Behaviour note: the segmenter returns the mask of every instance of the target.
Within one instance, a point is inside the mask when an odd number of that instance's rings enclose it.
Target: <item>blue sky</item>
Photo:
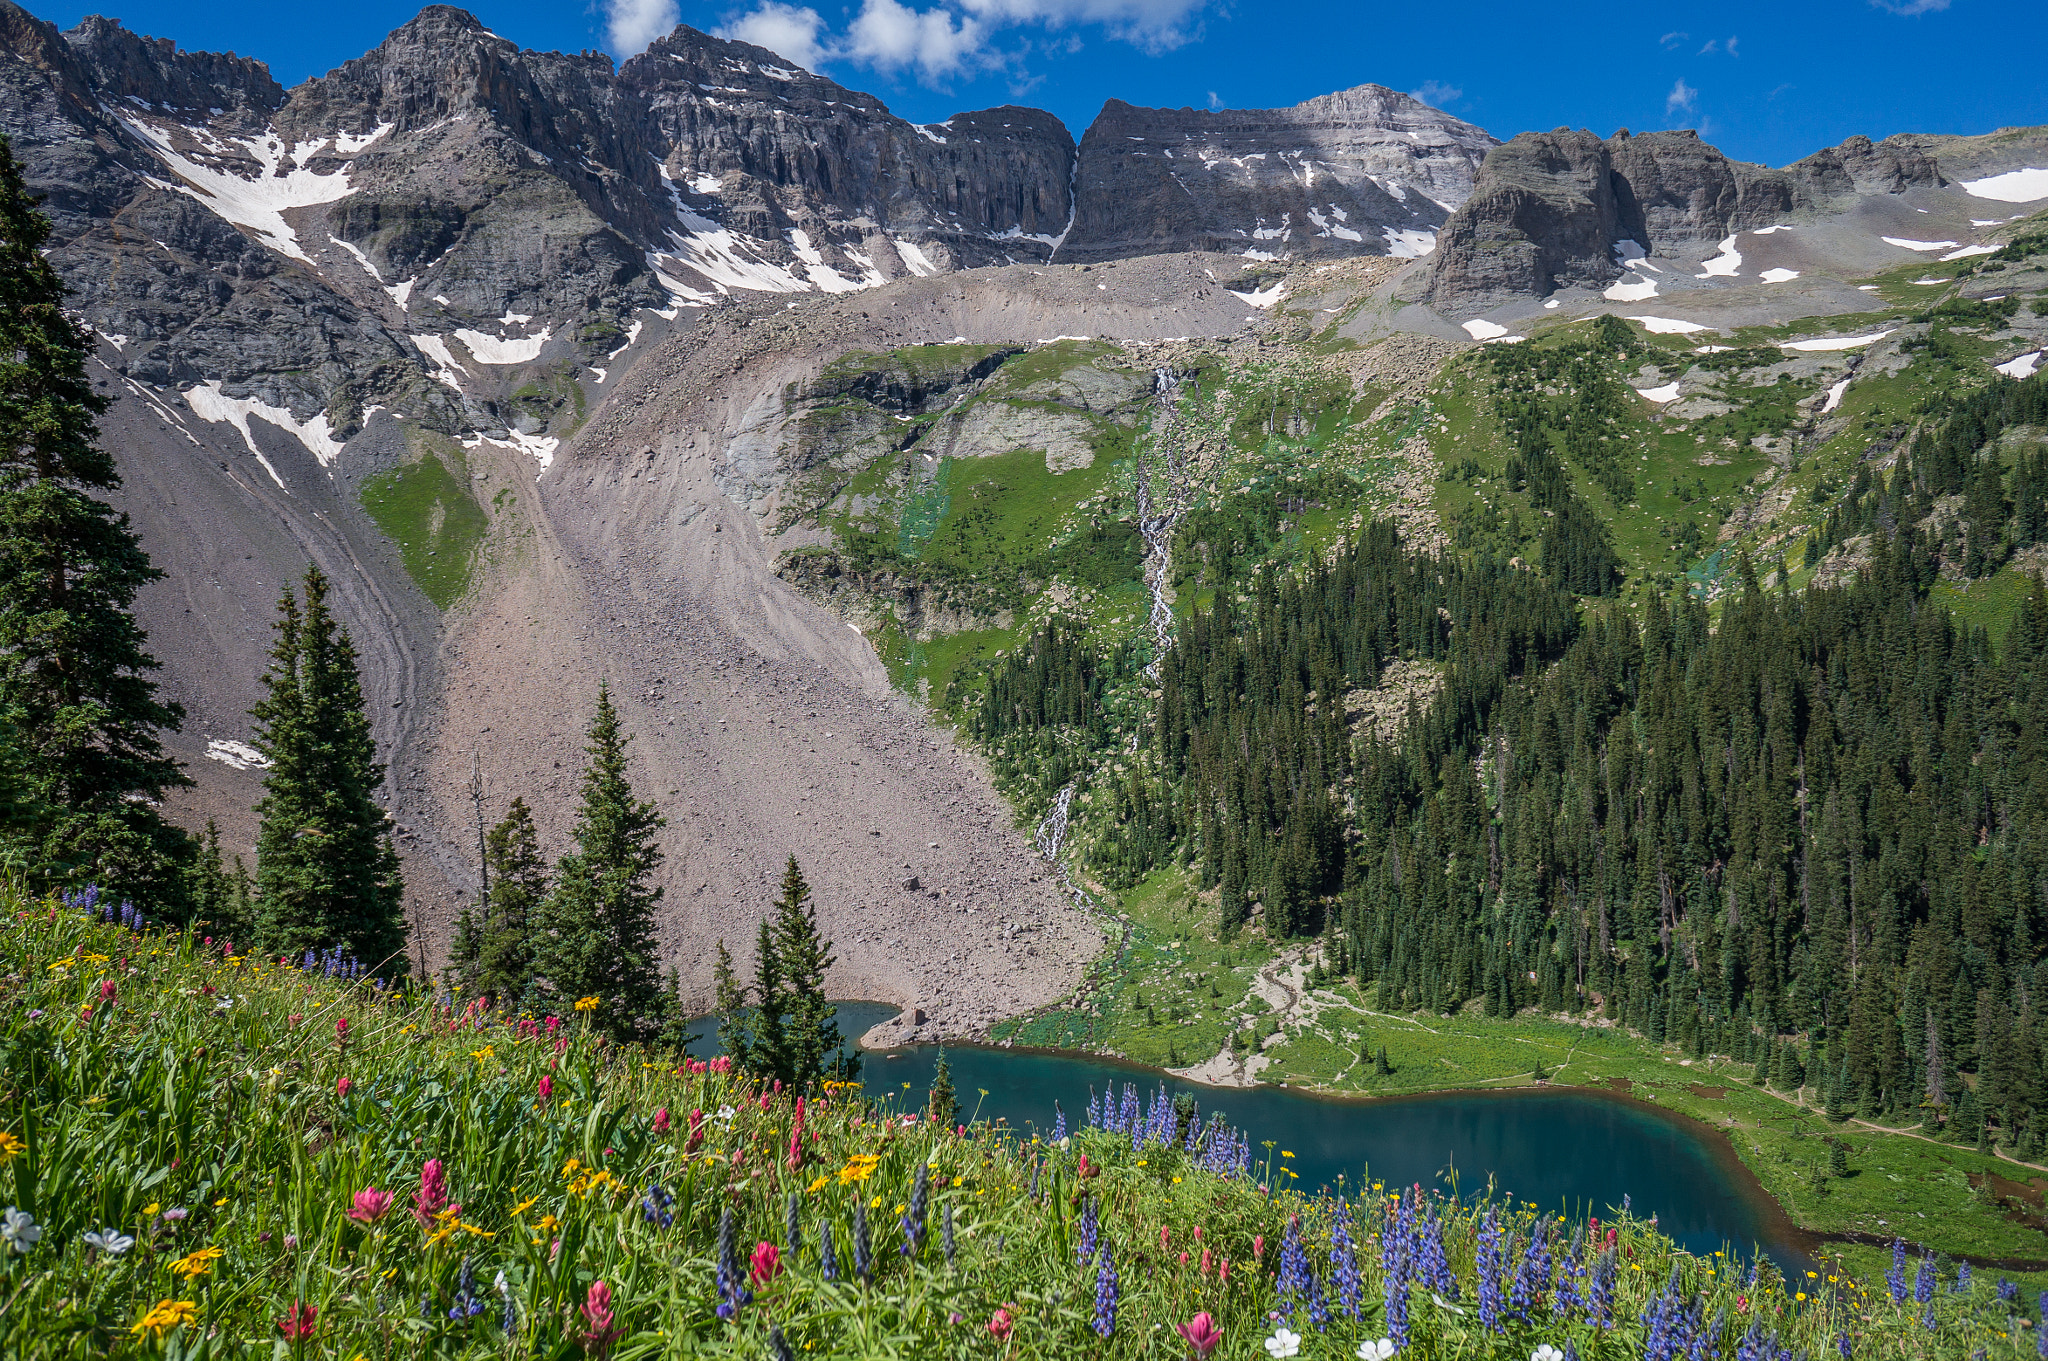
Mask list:
[[[1566,124],[1596,131],[1692,126],[1733,156],[1780,165],[1858,132],[1877,138],[1899,131],[1977,133],[2004,126],[2048,123],[2048,5],[1984,0],[1819,0],[1708,4],[1350,3],[1252,3],[1242,0],[742,0],[741,4],[692,0],[480,0],[471,8],[492,30],[527,47],[629,54],[677,21],[759,42],[883,100],[913,121],[938,121],[959,110],[1018,102],[1051,110],[1079,135],[1109,96],[1142,105],[1270,107],[1369,81],[1411,91],[1501,137]],[[29,0],[33,10],[67,28],[89,11],[109,9],[130,28],[196,49],[229,50],[264,59],[286,86],[361,54],[419,9],[407,0],[365,0],[300,10],[265,0],[107,0],[64,8]]]

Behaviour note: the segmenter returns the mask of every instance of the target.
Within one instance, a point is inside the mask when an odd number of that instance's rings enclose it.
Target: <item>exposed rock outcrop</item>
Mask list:
[[[1189,250],[1220,251],[1266,259],[1365,254],[1426,255],[1436,230],[1472,190],[1476,170],[1496,140],[1482,130],[1391,89],[1368,84],[1276,110],[1147,109],[1111,99],[1083,137],[1079,151],[1074,227],[1058,258],[1080,260]]]
[[[1729,235],[1805,215],[1842,211],[1861,197],[1947,184],[1936,159],[1907,139],[1893,138],[1879,144],[1858,136],[1781,170],[1731,159],[1689,130],[1632,135],[1624,130],[1604,140],[1582,130],[1560,128],[1548,133],[1524,133],[1488,153],[1471,195],[1444,226],[1425,295],[1437,310],[1452,317],[1474,314],[1515,297],[1540,297],[1571,286],[1599,288],[1622,276],[1616,247],[1633,242],[1636,254],[1692,256]]]

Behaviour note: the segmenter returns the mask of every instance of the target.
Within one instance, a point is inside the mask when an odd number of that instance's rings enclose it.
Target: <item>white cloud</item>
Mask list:
[[[866,0],[849,29],[842,53],[856,63],[887,72],[914,66],[927,83],[941,80],[985,63],[981,49],[984,36],[984,25],[972,16],[956,15],[942,7],[919,12],[893,0]]]
[[[1667,50],[1673,50],[1681,43],[1689,39],[1689,33],[1678,31],[1674,31],[1663,34],[1659,41],[1661,46]]]
[[[1200,35],[1195,19],[1207,6],[1209,0],[956,0],[964,8],[992,26],[1035,24],[1055,29],[1071,25],[1100,25],[1114,39],[1125,41],[1154,54],[1184,45]]]
[[[1673,88],[1667,96],[1665,113],[1667,118],[1679,113],[1690,113],[1696,106],[1698,91],[1687,84],[1681,76],[1675,83]]]
[[[1426,81],[1419,87],[1409,92],[1410,96],[1422,103],[1440,109],[1461,98],[1463,94],[1462,88],[1432,79]]]
[[[1732,36],[1726,41],[1725,48],[1726,53],[1731,57],[1740,57],[1737,48],[1739,40],[1739,36]]]
[[[1949,6],[1951,0],[1870,0],[1874,6],[1894,14],[1905,16],[1913,16],[1931,12],[1945,11]]]
[[[824,23],[815,9],[766,0],[756,10],[734,18],[716,31],[716,36],[765,48],[808,70],[814,70],[831,56],[819,40]]]
[[[1219,94],[1213,90],[1208,92],[1207,107],[1212,111],[1218,111],[1225,107],[1225,103]]]
[[[1007,29],[1034,27],[1051,31],[1082,27],[1099,28],[1103,34],[1156,55],[1200,38],[1200,16],[1212,0],[939,0],[921,9],[905,0],[865,0],[841,33],[832,33],[816,9],[779,0],[757,0],[751,9],[729,16],[718,35],[759,45],[812,69],[826,63],[844,62],[888,73],[913,70],[926,85],[964,74],[1017,64],[1019,53],[996,50],[997,37]],[[673,24],[673,0],[605,0],[620,11],[632,6],[665,5]],[[1080,50],[1081,37],[1071,34],[1063,44],[1038,46],[1040,53]]]
[[[605,0],[604,8],[607,24],[607,37],[611,52],[621,60],[640,53],[653,41],[669,33],[680,22],[676,0]]]

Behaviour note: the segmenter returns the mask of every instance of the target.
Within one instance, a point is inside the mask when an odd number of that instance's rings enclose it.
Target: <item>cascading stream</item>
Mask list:
[[[1144,670],[1149,679],[1158,680],[1161,661],[1172,645],[1173,614],[1165,593],[1170,576],[1172,539],[1186,508],[1185,461],[1177,436],[1178,394],[1184,375],[1170,368],[1155,369],[1154,396],[1162,416],[1155,428],[1155,443],[1163,458],[1167,484],[1163,506],[1155,506],[1147,457],[1141,453],[1137,460],[1137,526],[1145,546],[1143,574],[1151,599],[1149,621],[1155,640],[1154,656]]]

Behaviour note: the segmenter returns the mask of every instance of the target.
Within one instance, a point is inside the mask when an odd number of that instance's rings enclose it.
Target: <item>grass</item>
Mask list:
[[[8,1092],[1,1143],[12,1246],[0,1260],[0,1319],[10,1356],[34,1358],[768,1357],[1172,1357],[1184,1351],[1171,1328],[1207,1312],[1220,1327],[1218,1357],[1251,1357],[1283,1325],[1308,1357],[1343,1357],[1392,1332],[1418,1357],[1515,1358],[1566,1344],[1586,1359],[1642,1355],[1655,1313],[1683,1306],[1725,1356],[1748,1327],[1815,1356],[1847,1333],[1859,1358],[2019,1353],[2031,1310],[1999,1300],[1989,1279],[1937,1293],[1929,1315],[1839,1277],[1787,1283],[1767,1261],[1750,1274],[1678,1251],[1648,1225],[1623,1216],[1606,1259],[1517,1203],[1401,1202],[1376,1185],[1346,1199],[1264,1191],[1265,1166],[1220,1175],[1183,1149],[1174,1111],[1160,1110],[1152,1135],[1084,1129],[1055,1144],[998,1127],[944,1129],[845,1088],[816,1094],[800,1115],[790,1093],[593,1037],[580,1019],[518,1022],[264,962],[187,933],[138,934],[47,903],[12,901],[0,937],[0,1046]],[[1499,1232],[1507,1271],[1540,1228],[1552,1251],[1527,1269],[1527,1305],[1481,1305],[1481,1233]],[[1294,1234],[1329,1314],[1323,1322],[1275,1280]],[[1611,1305],[1577,1308],[1550,1291],[1558,1270],[1613,1275]],[[1429,1278],[1389,1291],[1382,1266],[1384,1237]],[[1390,1297],[1406,1303],[1405,1328],[1387,1316]],[[829,1228],[837,1270],[821,1260]]]
[[[467,592],[476,554],[488,528],[488,517],[469,492],[466,464],[459,447],[441,438],[408,428],[415,461],[365,478],[359,492],[362,505],[382,532],[398,547],[404,569],[436,607],[445,611]]]

